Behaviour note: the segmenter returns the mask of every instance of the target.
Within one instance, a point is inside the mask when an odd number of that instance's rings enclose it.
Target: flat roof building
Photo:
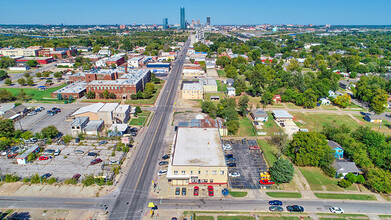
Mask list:
[[[217,128],[178,128],[172,148],[172,156],[168,168],[167,179],[174,185],[205,184],[210,184],[227,185],[227,168],[223,151],[219,132]]]
[[[86,91],[86,89],[87,83],[83,82],[75,82],[56,91],[52,93],[51,94],[52,98],[57,98],[59,93],[62,95],[62,99],[66,99],[70,97],[71,96],[75,99],[77,99],[83,97]]]
[[[199,81],[200,84],[202,85],[204,92],[217,92],[217,85],[216,80],[208,78],[200,78]]]
[[[282,121],[289,120],[293,120],[294,117],[286,111],[284,110],[273,110],[273,115],[276,120],[284,120]]]
[[[182,98],[185,99],[203,99],[203,92],[204,94],[203,88],[200,83],[185,83],[183,84],[182,93]]]

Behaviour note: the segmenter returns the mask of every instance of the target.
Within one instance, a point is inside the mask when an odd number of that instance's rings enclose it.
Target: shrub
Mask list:
[[[338,185],[343,188],[346,188],[351,186],[352,184],[349,180],[343,179],[342,180],[338,182]]]
[[[38,157],[37,153],[33,153],[29,154],[27,158],[27,162],[30,162],[34,160]]]
[[[363,175],[359,175],[358,177],[357,175],[357,182],[363,184],[365,183],[365,179]]]
[[[23,183],[27,183],[30,182],[30,178],[23,178],[22,182],[23,180]]]
[[[114,157],[116,155],[115,151],[112,151],[111,156]]]
[[[6,174],[5,178],[5,182],[9,183],[14,182],[16,182],[20,180],[21,179],[17,176],[9,174]]]
[[[348,173],[345,177],[348,181],[352,183],[356,183],[357,181],[357,176],[352,173]]]
[[[113,169],[114,174],[118,175],[120,171],[120,166],[114,166]]]
[[[73,184],[73,185],[77,184],[77,180],[73,178],[68,178],[70,179],[67,179],[63,182],[66,184]]]
[[[36,174],[32,176],[31,179],[31,183],[33,184],[37,184],[41,182],[40,177],[38,174]]]
[[[89,186],[95,183],[95,179],[93,174],[89,174],[91,175],[86,175],[84,180],[82,180],[82,182],[85,186]]]
[[[57,179],[54,177],[52,177],[47,180],[45,181],[49,184],[53,184],[57,182]]]
[[[334,168],[330,166],[324,166],[326,167],[322,167],[322,169],[327,176],[334,178],[336,176],[336,172],[335,168]]]

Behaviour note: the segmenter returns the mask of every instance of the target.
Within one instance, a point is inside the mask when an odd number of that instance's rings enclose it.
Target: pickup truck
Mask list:
[[[271,180],[266,179],[262,179],[261,181],[260,179],[260,184],[263,185],[271,185],[275,184],[275,182]]]

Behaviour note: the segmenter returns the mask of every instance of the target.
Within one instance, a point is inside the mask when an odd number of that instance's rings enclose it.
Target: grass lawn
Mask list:
[[[321,199],[337,199],[354,200],[377,200],[375,196],[373,195],[352,194],[341,194],[323,193],[314,193],[316,197],[320,198]]]
[[[252,220],[256,219],[252,216],[218,216],[218,218],[216,219],[221,220]]]
[[[322,105],[321,107],[325,110],[338,110],[338,108],[332,105]]]
[[[281,216],[259,216],[259,219],[266,220],[297,220],[301,219],[310,220],[312,219],[308,217],[301,218],[297,216],[283,216],[279,215]],[[301,214],[300,216],[302,216]]]
[[[119,99],[85,99],[81,102],[87,102],[96,103],[100,102],[105,103],[119,103],[123,100]]]
[[[326,176],[320,168],[310,167],[299,167],[300,170],[306,179],[309,184],[311,189],[314,191],[342,191],[344,190],[337,185],[338,181],[337,179]]]
[[[224,92],[227,91],[227,84],[221,82],[223,81],[219,80],[216,80],[217,86],[217,90],[220,91]]]
[[[236,135],[235,136],[243,137],[250,136],[256,136],[256,132],[255,129],[252,124],[251,120],[246,117],[243,117],[239,119],[240,126],[238,131]]]
[[[140,125],[145,126],[145,124],[148,120],[148,118],[151,112],[147,110],[145,110],[141,113],[137,115],[139,116],[137,118],[133,118],[129,123],[129,125],[138,126]]]
[[[298,106],[295,105],[295,104],[288,102],[290,103],[285,103],[285,105],[286,105],[288,109],[302,109],[302,107]]]
[[[25,70],[12,70],[4,69],[0,69],[0,70],[4,70],[5,71],[9,74],[15,74],[28,72]]]
[[[266,132],[268,136],[273,135],[275,134],[273,133],[281,133],[282,131],[282,130],[276,123],[273,119],[273,115],[272,117],[271,112],[267,112],[267,113],[269,117],[268,121],[264,122],[261,123],[265,124],[262,126],[262,132]]]
[[[229,194],[234,197],[243,197],[247,196],[248,193],[246,192],[234,191],[230,191]]]
[[[379,133],[391,134],[391,123],[387,120],[383,120],[381,124],[379,123],[371,123],[367,121],[364,120],[364,116],[362,115],[354,115],[354,117],[361,121],[364,126],[367,126],[371,128],[373,130],[381,132]]]
[[[289,192],[266,192],[267,195],[274,198],[302,198],[301,193]]]
[[[363,214],[348,214],[342,213],[344,214],[325,213],[315,213],[319,216],[320,216],[324,217],[321,219],[326,219],[331,218],[329,219],[334,219],[349,218],[349,219],[353,218],[353,219],[357,218],[364,219],[368,219],[368,216]]]
[[[214,217],[212,216],[197,216],[196,215],[195,220],[214,220]]]
[[[204,93],[204,97],[205,101],[211,101],[210,98],[212,96],[219,96],[220,98],[220,100],[225,98],[225,94],[220,92],[216,93]],[[217,103],[220,101],[214,101],[213,102]]]
[[[164,81],[160,81],[163,82],[159,84],[155,84],[155,87],[156,91],[153,95],[152,98],[148,99],[144,99],[132,100],[130,99],[125,101],[126,104],[144,105],[153,105],[155,102],[161,90],[162,89],[165,82]]]
[[[217,70],[219,77],[226,77],[226,72],[223,70]]]
[[[277,159],[278,158],[274,155],[278,152],[277,148],[265,140],[263,139],[259,139],[257,140],[258,144],[263,152],[263,154],[269,166],[271,166]]]
[[[294,112],[290,112],[290,114],[294,116],[297,120],[301,120],[305,122],[307,124],[303,125],[301,125],[298,127],[307,129],[310,131],[322,131],[322,130],[323,125],[330,124],[334,124],[332,123],[339,125],[344,124],[346,125],[353,130],[354,130],[360,126],[361,125],[347,115],[330,114],[326,113],[308,113]]]
[[[391,215],[379,215],[379,218],[384,219],[390,219],[391,217]]]
[[[14,95],[16,95],[20,93],[21,89],[28,95],[31,96],[32,100],[41,101],[58,101],[57,98],[53,98],[51,97],[51,93],[57,90],[66,86],[68,84],[63,84],[63,85],[46,89],[47,90],[39,90],[35,88],[11,88],[3,87],[1,88],[5,89],[10,92]]]

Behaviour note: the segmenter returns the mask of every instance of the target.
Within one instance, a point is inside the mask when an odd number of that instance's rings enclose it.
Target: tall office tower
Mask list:
[[[206,25],[210,26],[210,19],[212,18],[208,17],[206,19]]]
[[[200,20],[198,18],[197,22],[197,26],[201,25],[200,24]]]
[[[163,29],[168,29],[168,18],[164,18],[163,21]]]
[[[186,8],[182,7],[180,9],[180,28],[182,29],[186,29],[186,25],[185,14],[185,9]]]

